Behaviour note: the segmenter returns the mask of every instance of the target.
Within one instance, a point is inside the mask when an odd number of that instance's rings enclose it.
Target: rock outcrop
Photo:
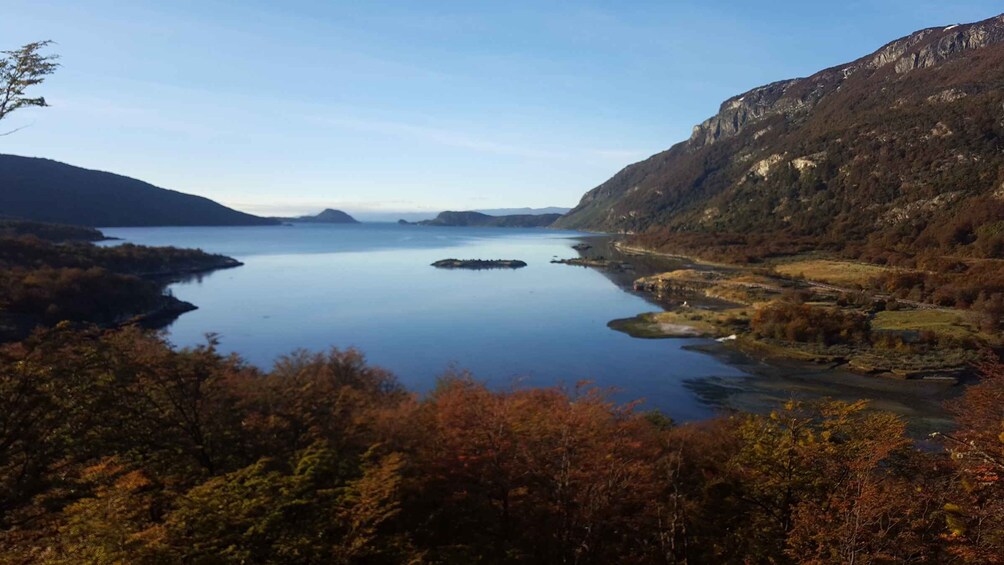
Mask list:
[[[520,260],[493,260],[471,259],[452,259],[445,259],[434,262],[431,266],[442,269],[458,269],[479,270],[502,269],[517,269],[526,267],[528,264]]]

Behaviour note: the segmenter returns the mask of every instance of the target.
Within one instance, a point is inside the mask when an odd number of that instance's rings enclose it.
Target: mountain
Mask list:
[[[248,214],[231,209],[206,198],[160,188],[139,180],[111,173],[86,169],[51,160],[0,154],[0,215],[37,221],[88,226],[196,226],[273,225],[278,221]]]
[[[438,214],[434,211],[428,212],[377,211],[357,210],[352,212],[352,216],[362,222],[396,222],[402,219],[409,223],[432,219]]]
[[[552,214],[493,216],[473,211],[446,211],[441,213],[434,219],[416,222],[420,225],[464,227],[548,227],[562,216],[558,214]]]
[[[333,209],[326,209],[316,215],[312,216],[303,216],[292,218],[276,218],[277,220],[284,221],[304,223],[346,224],[354,224],[361,223],[348,214],[342,211]]]
[[[695,127],[689,139],[623,170],[585,195],[576,207],[553,227],[625,232],[710,233],[802,237],[815,241],[866,242],[909,249],[935,245],[975,255],[1004,257],[1004,15],[976,23],[926,29],[890,43],[857,61],[820,71],[810,77],[774,82],[726,100],[715,115]]]
[[[475,211],[485,214],[494,216],[517,215],[532,215],[555,214],[563,215],[569,212],[572,208],[562,207],[554,207],[534,208],[525,207],[521,208],[482,209]]]

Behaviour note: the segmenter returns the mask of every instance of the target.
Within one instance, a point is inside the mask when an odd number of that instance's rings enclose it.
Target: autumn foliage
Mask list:
[[[124,244],[111,247],[94,246],[90,241],[104,237],[95,229],[7,220],[0,222],[0,342],[22,339],[35,327],[50,327],[61,321],[87,322],[110,327],[138,317],[169,313],[185,306],[165,292],[165,279],[169,277],[234,265],[237,261],[197,250]]]
[[[62,326],[0,351],[0,562],[23,563],[784,563],[1001,562],[1003,543],[1004,382],[999,365],[987,366],[987,378],[957,401],[958,429],[942,438],[944,450],[917,450],[897,416],[868,410],[864,403],[789,403],[766,415],[736,415],[698,424],[673,425],[668,419],[612,403],[603,392],[584,384],[571,388],[493,390],[465,374],[447,375],[423,398],[407,392],[387,372],[368,366],[358,352],[293,353],[266,373],[218,352],[211,340],[203,347],[175,352],[155,336],[136,330],[83,332]]]
[[[859,342],[867,340],[870,328],[867,317],[859,312],[782,301],[778,301],[757,309],[750,323],[751,329],[757,336],[795,342],[811,342],[829,345],[840,343]]]

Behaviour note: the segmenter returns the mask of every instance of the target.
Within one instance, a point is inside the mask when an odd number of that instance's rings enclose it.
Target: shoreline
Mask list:
[[[202,265],[149,273],[139,273],[134,275],[136,276],[156,281],[172,282],[176,282],[175,279],[182,279],[187,276],[202,274],[244,266],[244,263],[236,259],[225,256],[221,256],[217,263],[206,265]]]
[[[696,257],[667,253],[626,245],[618,234],[608,234],[609,247],[625,255],[625,260],[634,257],[651,257],[687,263],[665,272],[636,279],[631,289],[660,307],[663,311],[642,313],[630,318],[611,320],[607,326],[640,339],[675,339],[699,336],[728,340],[727,347],[767,359],[829,364],[853,374],[896,382],[908,380],[965,382],[972,378],[978,350],[975,346],[957,345],[950,348],[925,346],[903,352],[893,350],[877,341],[890,336],[916,334],[923,330],[922,317],[934,315],[960,320],[959,331],[968,331],[975,341],[990,339],[965,322],[968,312],[933,308],[902,301],[906,308],[889,311],[864,308],[872,327],[869,337],[861,341],[838,342],[825,346],[813,342],[773,340],[755,336],[748,329],[752,314],[764,305],[779,300],[788,292],[810,293],[811,297],[804,299],[820,308],[839,308],[838,304],[844,297],[852,295],[852,290],[823,282],[790,277],[783,274],[758,272],[746,267],[706,261]],[[897,329],[893,323],[907,318],[917,324],[917,329]]]
[[[810,401],[823,398],[852,402],[865,399],[871,409],[891,412],[904,418],[912,436],[923,440],[932,432],[949,430],[952,426],[952,417],[944,403],[959,396],[965,389],[964,385],[943,381],[886,379],[852,372],[840,367],[821,365],[802,361],[759,358],[731,345],[713,341],[703,343],[685,345],[684,349],[705,354],[745,373],[744,377],[728,378],[693,379],[689,388],[705,404],[733,412],[766,413],[787,401],[794,399]]]

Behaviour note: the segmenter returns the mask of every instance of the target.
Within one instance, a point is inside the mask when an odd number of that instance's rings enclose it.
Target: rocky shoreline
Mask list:
[[[634,271],[633,267],[628,263],[620,261],[610,260],[602,257],[588,258],[582,257],[578,258],[562,259],[555,259],[550,262],[553,264],[563,264],[567,265],[598,268],[622,272]]]
[[[519,269],[527,266],[526,262],[519,260],[493,260],[471,259],[459,259],[451,258],[437,261],[430,265],[436,268],[445,269],[491,270],[492,269]]]
[[[136,276],[153,280],[164,281],[173,281],[185,278],[190,275],[195,275],[239,267],[245,264],[240,261],[230,257],[219,255],[214,255],[212,261],[194,263],[190,265],[182,266],[168,270],[144,273],[137,273]]]

